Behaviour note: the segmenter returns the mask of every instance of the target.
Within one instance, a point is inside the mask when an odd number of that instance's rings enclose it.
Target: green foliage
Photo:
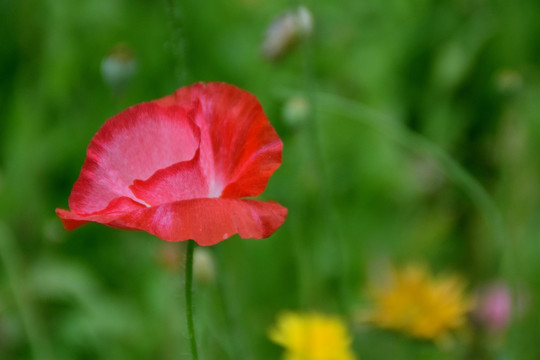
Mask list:
[[[178,87],[197,81],[227,81],[256,94],[284,142],[283,165],[271,179],[263,198],[276,200],[290,209],[286,224],[269,239],[257,241],[232,238],[211,248],[217,266],[216,282],[195,285],[195,319],[202,359],[277,359],[281,351],[267,339],[267,331],[280,311],[304,309],[342,314],[354,329],[354,348],[360,359],[539,359],[536,335],[540,330],[535,299],[540,293],[539,226],[540,141],[540,42],[540,2],[532,0],[313,1],[306,4],[314,18],[314,33],[271,62],[260,55],[265,30],[274,17],[295,6],[290,2],[253,0],[163,1],[112,1],[9,0],[0,2],[0,150],[0,359],[190,359],[184,316],[182,255],[184,244],[168,244],[149,235],[91,225],[65,233],[53,209],[66,206],[71,186],[77,177],[90,138],[107,118],[131,105],[170,94]],[[354,314],[366,304],[366,283],[371,265],[385,259],[396,261],[420,260],[441,271],[452,270],[464,276],[471,290],[498,277],[526,290],[525,313],[504,335],[494,336],[472,325],[449,346],[442,347],[353,323]],[[101,74],[102,61],[120,43],[131,49],[136,69],[131,79],[117,88],[111,88]],[[294,123],[282,115],[288,100],[299,96],[308,102],[308,113]],[[488,198],[485,205],[457,172],[463,170]],[[498,225],[490,212],[500,211],[502,222]]]

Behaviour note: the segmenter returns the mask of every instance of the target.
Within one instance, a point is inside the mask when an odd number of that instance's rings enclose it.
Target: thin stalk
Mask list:
[[[307,99],[311,110],[310,119],[306,130],[308,135],[307,158],[311,157],[315,164],[317,172],[321,180],[322,190],[320,193],[320,207],[326,220],[327,241],[332,241],[339,261],[339,304],[343,313],[349,315],[351,312],[349,268],[349,259],[347,255],[350,253],[348,243],[342,233],[340,220],[334,199],[332,182],[328,170],[329,167],[323,154],[323,143],[321,135],[321,125],[318,116],[318,102],[316,90],[316,79],[314,73],[313,65],[312,46],[311,39],[308,37],[301,40],[303,74],[304,78],[303,92]],[[302,248],[306,245],[303,242],[296,247],[300,259],[305,263],[305,252]],[[294,1],[295,5],[298,6],[298,1]]]
[[[166,0],[167,4],[167,8],[170,15],[171,39],[171,54],[175,62],[175,75],[179,83],[183,85],[187,82],[189,73],[187,65],[186,52],[186,47],[183,34],[183,28],[182,17],[184,14],[178,15],[178,9],[175,5],[175,0]],[[185,290],[186,312],[187,327],[192,357],[193,360],[198,360],[198,354],[193,317],[192,287],[193,277],[193,254],[196,243],[192,240],[188,240],[187,243],[185,267]]]
[[[186,310],[186,314],[188,334],[190,342],[190,347],[193,360],[198,360],[198,354],[194,326],[193,316],[192,293],[193,265],[193,254],[195,246],[195,242],[192,240],[188,240],[187,243],[186,255],[185,270],[185,288]]]
[[[502,216],[491,197],[477,180],[445,151],[425,137],[410,130],[381,113],[356,102],[346,100],[330,94],[318,93],[317,98],[320,104],[324,104],[326,109],[335,109],[341,114],[368,125],[406,147],[411,149],[431,155],[446,171],[448,176],[468,195],[475,204],[487,223],[498,246],[502,249],[508,248],[511,252],[512,266],[515,271],[516,254],[512,243],[508,239]]]
[[[9,228],[4,224],[0,222],[0,259],[4,264],[7,279],[12,291],[15,302],[21,317],[22,324],[27,335],[30,348],[33,355],[33,359],[44,360],[52,359],[51,352],[45,337],[39,328],[25,293],[24,288],[20,285],[23,283],[19,277],[19,270],[20,266],[19,255],[15,249],[13,236]]]
[[[167,6],[170,16],[171,37],[170,41],[171,41],[170,48],[174,61],[174,69],[176,80],[183,85],[187,83],[189,74],[187,69],[186,48],[183,33],[182,18],[177,12],[177,8],[175,5],[174,0],[167,0]]]
[[[441,148],[423,136],[410,130],[386,115],[357,102],[347,100],[331,94],[317,93],[315,97],[322,110],[334,109],[334,112],[363,123],[410,149],[430,155],[444,168],[450,179],[467,194],[480,212],[489,228],[501,255],[501,268],[509,275],[512,286],[512,316],[514,320],[518,314],[520,301],[518,285],[519,265],[519,256],[517,246],[509,237],[504,223],[503,217],[494,201],[484,188],[468,171]],[[515,327],[515,336],[519,337],[520,329]]]
[[[238,324],[242,324],[239,318],[239,308],[234,305],[238,303],[232,299],[230,289],[235,287],[230,286],[230,277],[227,276],[216,282],[217,299],[221,308],[221,314],[223,315],[225,324],[225,333],[227,333],[229,340],[229,350],[234,356],[229,357],[232,359],[239,359],[250,358],[249,354],[251,353],[247,346],[243,336],[240,335]],[[222,247],[216,247],[216,264],[218,269],[225,269],[222,259],[227,258]],[[223,334],[220,335],[223,339]],[[230,274],[230,268],[228,272]]]

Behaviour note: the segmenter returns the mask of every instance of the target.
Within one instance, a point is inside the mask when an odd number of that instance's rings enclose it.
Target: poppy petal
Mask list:
[[[110,225],[120,216],[125,214],[145,207],[145,206],[127,197],[122,197],[112,200],[106,208],[96,212],[87,214],[79,214],[62,209],[56,209],[56,214],[61,220],[64,226],[68,230],[72,230],[88,222],[95,222]]]
[[[148,179],[144,181],[136,179],[130,188],[135,196],[139,199],[152,206],[183,200],[208,197],[208,183],[201,169],[199,152],[198,149],[193,160],[178,163],[163,169],[158,170]]]
[[[191,107],[190,111],[178,106],[163,107],[153,102],[136,105],[107,120],[91,141],[87,150],[87,156],[69,199],[69,208],[77,214],[87,214],[102,210],[114,199],[120,197],[127,197],[137,201],[128,187],[137,179],[147,179],[158,169],[165,168],[173,164],[192,159],[199,146],[200,138],[200,131],[193,121],[197,108]]]
[[[119,217],[115,222],[115,227],[122,227],[143,230],[168,241],[179,241],[193,239],[200,245],[206,246],[215,244],[235,234],[239,234],[243,238],[250,238],[261,239],[269,236],[283,224],[288,210],[275,202],[268,202],[246,199],[205,198],[186,200],[138,210],[131,212]]]
[[[283,145],[254,96],[234,86],[223,83],[199,83],[179,90],[174,94],[158,100],[134,106],[107,120],[91,141],[87,151],[87,156],[69,199],[70,210],[56,209],[57,214],[67,229],[73,229],[87,222],[95,222],[118,228],[146,231],[166,240],[177,241],[192,239],[202,245],[213,245],[237,233],[244,238],[262,238],[270,236],[285,220],[288,210],[277,203],[238,198],[259,195],[264,189],[272,173],[280,166]]]
[[[281,163],[282,142],[268,120],[258,100],[248,92],[226,83],[213,82],[209,84],[199,83],[180,89],[172,95],[155,101],[164,106],[171,106],[176,105],[187,106],[199,100],[203,110],[195,117],[195,121],[201,130],[201,162],[204,166],[206,177],[212,181],[209,185],[211,195],[215,197],[220,196],[230,198],[236,198],[248,196],[257,196],[264,190],[271,174],[278,168]]]

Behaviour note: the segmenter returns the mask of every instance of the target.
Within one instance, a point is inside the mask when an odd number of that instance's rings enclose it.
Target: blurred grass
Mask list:
[[[267,340],[266,331],[282,309],[310,309],[345,313],[366,302],[363,291],[369,265],[381,258],[423,260],[437,270],[454,270],[464,275],[471,289],[500,276],[517,282],[529,292],[528,313],[518,321],[520,331],[495,340],[473,330],[449,350],[368,328],[356,328],[354,346],[361,359],[456,359],[539,359],[536,341],[540,321],[536,299],[540,292],[539,221],[540,88],[540,26],[537,20],[540,4],[535,0],[501,1],[387,1],[337,2],[311,1],[306,4],[316,20],[313,38],[272,63],[259,54],[264,31],[275,16],[294,6],[295,2],[249,0],[173,1],[173,15],[168,1],[112,1],[4,0],[0,5],[0,138],[0,211],[2,244],[12,248],[0,256],[0,359],[189,359],[184,323],[181,267],[166,267],[162,261],[169,248],[153,236],[89,225],[67,234],[54,214],[54,207],[67,207],[67,197],[81,167],[89,140],[107,118],[133,104],[161,97],[190,82],[215,80],[231,82],[256,94],[284,142],[284,162],[271,180],[263,198],[277,200],[289,208],[289,216],[284,226],[268,240],[255,241],[232,238],[212,248],[218,267],[216,284],[196,285],[196,320],[203,359],[278,359],[281,350]],[[414,153],[389,138],[312,96],[320,91],[373,108],[447,152],[483,186],[499,208],[519,263],[517,278],[501,265],[507,251],[499,245],[477,207],[432,154]],[[138,69],[123,93],[112,93],[100,74],[101,60],[119,43],[127,44],[134,52]],[[313,111],[294,127],[281,114],[291,92],[307,98]],[[37,343],[27,321],[42,335]]]

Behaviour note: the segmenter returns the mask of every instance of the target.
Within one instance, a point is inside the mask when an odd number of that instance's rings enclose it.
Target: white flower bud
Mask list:
[[[131,49],[126,44],[119,44],[112,49],[106,57],[102,60],[101,67],[101,72],[105,81],[113,93],[121,93],[129,82],[135,73],[137,65],[135,57]]]
[[[507,95],[511,95],[516,93],[523,88],[523,79],[521,74],[517,71],[513,69],[501,69],[495,76],[495,86],[498,91],[502,94]]]
[[[262,47],[262,55],[268,59],[273,60],[278,58],[301,39],[311,35],[313,31],[313,18],[311,13],[305,6],[299,6],[295,11],[288,11],[274,19],[267,29]]]
[[[300,125],[305,122],[311,111],[310,105],[307,99],[304,96],[299,95],[288,98],[283,107],[282,114],[285,121],[288,125],[292,127],[296,127]]]
[[[193,274],[194,278],[198,283],[205,284],[212,283],[215,278],[215,264],[212,253],[209,249],[200,246],[195,248],[193,258]]]
[[[298,28],[301,35],[305,36],[309,36],[312,34],[314,25],[313,17],[311,13],[307,8],[303,6],[299,6],[296,13],[296,19]]]

